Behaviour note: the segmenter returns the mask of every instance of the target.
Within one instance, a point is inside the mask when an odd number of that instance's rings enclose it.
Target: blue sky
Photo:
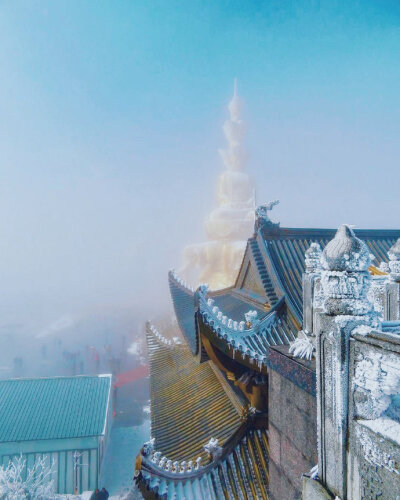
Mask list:
[[[0,293],[0,312],[24,309],[60,312],[115,303],[147,303],[149,297],[165,297],[167,268],[179,266],[182,246],[203,239],[202,220],[214,203],[216,179],[222,168],[216,150],[225,144],[221,129],[235,76],[246,104],[245,119],[248,124],[247,147],[250,154],[249,171],[256,182],[258,201],[282,200],[274,216],[284,225],[334,227],[345,221],[360,227],[398,227],[400,132],[400,3],[387,1],[274,2],[248,1],[15,1],[1,0],[0,5],[0,233],[2,289]]]

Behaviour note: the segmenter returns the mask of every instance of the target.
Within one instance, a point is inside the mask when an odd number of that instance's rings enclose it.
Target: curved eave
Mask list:
[[[293,355],[288,352],[289,343],[296,338],[298,326],[290,311],[286,307],[284,299],[280,301],[267,317],[262,320],[255,328],[242,331],[233,331],[224,324],[213,314],[204,297],[200,297],[200,305],[197,319],[199,332],[202,338],[206,338],[218,350],[239,364],[251,370],[266,375],[271,368],[310,394],[316,396],[315,362],[294,359]]]
[[[297,325],[288,320],[285,310],[285,302],[283,297],[263,319],[251,328],[239,330],[236,324],[234,329],[231,321],[227,321],[226,317],[218,318],[219,310],[215,312],[215,307],[211,301],[200,294],[199,303],[199,311],[197,317],[199,325],[199,332],[204,335],[222,352],[242,364],[256,371],[264,372],[268,364],[269,347],[280,345],[287,345],[296,338]]]
[[[268,474],[268,458],[269,454],[267,429],[254,430],[252,419],[244,423],[234,436],[226,443],[219,458],[204,466],[190,472],[170,472],[157,466],[150,458],[142,455],[138,457],[135,475],[135,480],[145,498],[158,498],[163,499],[174,498],[178,500],[189,499],[209,499],[224,500],[228,498],[235,498],[233,492],[240,493],[249,500],[266,499],[269,479]]]

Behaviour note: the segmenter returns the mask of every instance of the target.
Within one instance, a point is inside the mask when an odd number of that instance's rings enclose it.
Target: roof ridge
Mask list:
[[[52,379],[50,380],[57,379],[67,379],[88,378],[92,378],[94,379],[107,377],[112,378],[112,374],[99,374],[93,375],[79,374],[81,375],[76,375],[58,376],[60,375],[52,376],[27,377],[4,378],[0,378],[0,383],[4,382],[27,381],[47,380]]]

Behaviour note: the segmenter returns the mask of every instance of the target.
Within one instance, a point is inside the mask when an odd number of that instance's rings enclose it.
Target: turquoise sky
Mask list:
[[[202,220],[214,203],[216,178],[221,170],[217,149],[225,144],[221,129],[235,76],[239,79],[239,92],[246,103],[247,145],[250,155],[249,170],[257,184],[258,201],[282,200],[274,215],[283,225],[337,227],[342,221],[361,227],[398,227],[400,172],[400,3],[387,1],[201,1],[69,1],[0,0],[0,235],[2,288],[0,297],[2,315],[23,305],[28,310],[62,312],[105,304],[147,304],[148,299],[166,294],[166,269],[179,266],[182,246],[203,238]]]

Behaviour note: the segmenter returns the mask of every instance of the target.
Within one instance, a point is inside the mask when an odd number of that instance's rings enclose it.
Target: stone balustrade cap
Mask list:
[[[390,260],[400,260],[400,237],[393,246],[389,249],[388,253]]]
[[[370,253],[368,247],[363,241],[356,237],[353,231],[349,226],[344,224],[337,231],[335,236],[326,246],[322,255],[322,265],[325,270],[334,271],[367,271],[370,265]]]

